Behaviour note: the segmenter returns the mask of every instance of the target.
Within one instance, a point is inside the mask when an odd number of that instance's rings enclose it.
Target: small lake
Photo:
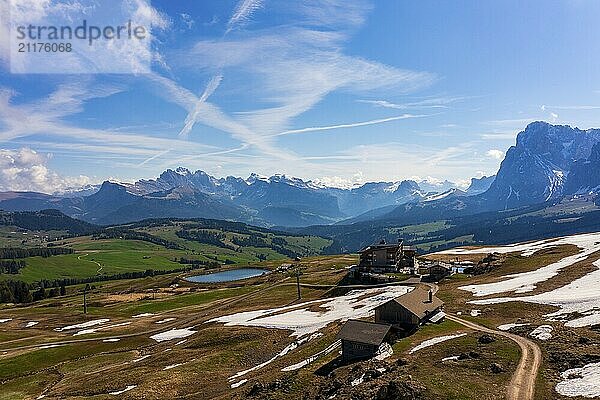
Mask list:
[[[254,277],[260,276],[264,274],[269,273],[269,270],[256,268],[240,268],[225,271],[208,274],[192,276],[186,278],[186,280],[193,282],[200,283],[215,283],[236,281]]]

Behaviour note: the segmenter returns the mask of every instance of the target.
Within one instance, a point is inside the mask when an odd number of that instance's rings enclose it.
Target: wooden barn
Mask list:
[[[390,332],[391,326],[388,324],[381,324],[358,320],[348,320],[343,326],[337,336],[342,343],[342,360],[347,361],[371,358],[381,353],[386,346],[390,338]]]
[[[418,287],[405,294],[387,302],[375,308],[375,323],[386,323],[406,331],[412,331],[431,319],[435,322],[439,321],[444,315],[442,311],[443,302],[429,291]]]

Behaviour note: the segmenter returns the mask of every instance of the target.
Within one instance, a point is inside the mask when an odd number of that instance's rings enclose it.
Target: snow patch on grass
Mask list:
[[[527,323],[510,323],[508,324],[503,324],[498,326],[497,329],[503,331],[508,331],[513,328],[518,327],[530,325]]]
[[[25,326],[25,328],[29,328],[34,326],[40,323],[37,321],[32,321],[28,322]]]
[[[468,335],[465,333],[460,334],[450,335],[438,337],[426,340],[412,349],[410,350],[409,354],[412,354],[418,351],[442,342],[461,337]]]
[[[132,360],[133,363],[136,363],[146,359],[152,356],[150,355],[145,355],[136,359]]]
[[[60,328],[55,328],[54,330],[58,332],[82,328],[87,328],[95,326],[104,324],[110,321],[110,319],[97,319],[99,320],[95,320],[82,323],[78,324],[71,325]]]
[[[591,326],[595,325],[600,324],[600,311],[595,311],[584,316],[567,322],[565,325],[569,327],[580,327]]]
[[[173,329],[150,336],[150,338],[156,340],[154,341],[160,342],[167,341],[175,339],[182,339],[192,335],[197,332],[188,328],[184,328],[182,329]]]
[[[549,325],[541,325],[533,330],[529,335],[540,340],[544,341],[548,340],[552,338],[552,334],[551,333],[553,329],[553,327]]]
[[[356,379],[351,382],[351,386],[354,387],[359,385],[364,382],[364,380],[365,374],[362,374],[361,377],[360,377]]]
[[[441,360],[442,362],[449,361],[454,361],[459,360],[459,357],[461,356],[448,356],[450,357],[446,357]]]
[[[282,369],[283,372],[287,372],[297,370],[302,368],[308,365],[313,362],[320,357],[328,354],[332,352],[341,346],[341,340],[338,340],[332,344],[325,349],[319,352],[300,362],[289,366]]]
[[[0,319],[0,323],[4,323],[12,321],[12,318],[2,318],[4,319]]]
[[[37,348],[40,349],[47,349],[59,347],[64,345],[62,344],[50,344],[46,345],[43,345]]]
[[[118,391],[113,392],[109,392],[109,395],[119,395],[131,390],[137,387],[137,385],[128,385],[126,388]]]
[[[228,378],[230,382],[246,374],[262,368],[279,358],[286,355],[290,352],[294,350],[301,345],[311,340],[323,335],[320,333],[316,333],[308,337],[305,337],[293,342],[287,346],[281,351],[269,359],[264,362],[253,367],[239,372]]]
[[[555,306],[560,308],[558,311],[544,315],[551,320],[555,320],[560,319],[568,315],[577,313],[584,316],[566,322],[566,326],[575,327],[591,326],[600,322],[600,292],[597,287],[600,287],[600,260],[593,263],[598,269],[564,286],[551,291],[530,296],[493,298],[484,300],[476,300],[470,302],[476,304],[494,304],[518,301]]]
[[[383,360],[393,355],[393,349],[388,343],[384,343],[383,348],[380,353],[373,357],[377,360]]]
[[[232,383],[230,386],[232,389],[237,388],[248,382],[248,380],[247,379],[243,379],[236,383]]]
[[[156,315],[153,313],[143,313],[139,314],[132,316],[132,318],[137,318],[150,317]]]
[[[440,253],[443,254],[461,254],[504,253],[521,252],[521,256],[530,256],[539,250],[551,248],[563,245],[576,245],[581,251],[577,254],[566,257],[556,262],[533,271],[522,273],[506,275],[503,280],[497,282],[464,286],[459,289],[472,292],[477,297],[509,292],[513,292],[518,294],[532,291],[536,289],[536,284],[546,281],[558,275],[561,270],[565,268],[587,259],[593,253],[600,250],[600,233],[591,233],[535,242],[498,247],[492,247],[476,249],[452,249]]]
[[[172,321],[176,320],[176,318],[166,318],[162,320],[156,322],[156,324],[162,324]]]
[[[592,364],[588,364],[581,368],[575,368],[567,370],[561,374],[563,380],[556,385],[556,391],[563,396],[572,397],[579,397],[577,396],[592,398],[600,397],[600,363],[594,363]]]
[[[220,322],[228,326],[244,326],[283,329],[292,331],[291,335],[298,337],[312,334],[322,329],[331,323],[351,319],[358,319],[371,316],[373,309],[384,303],[408,292],[413,288],[402,286],[386,286],[388,287],[353,290],[345,295],[329,299],[321,299],[284,307],[245,312],[215,318],[206,322]],[[308,310],[312,306],[318,305],[318,311]]]
[[[122,339],[116,338],[111,338],[109,339],[104,339],[103,342],[117,342],[121,340]]]

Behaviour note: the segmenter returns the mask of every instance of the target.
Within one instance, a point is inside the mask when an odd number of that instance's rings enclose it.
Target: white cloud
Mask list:
[[[263,6],[263,0],[241,0],[238,4],[234,12],[228,21],[226,34],[248,22],[252,15]]]
[[[421,108],[433,108],[444,109],[448,108],[450,104],[465,99],[461,97],[435,97],[417,101],[401,103],[393,103],[386,100],[358,100],[359,102],[369,104],[376,106],[385,108],[398,109]]]
[[[183,23],[188,29],[190,29],[194,26],[195,22],[191,15],[186,13],[180,13],[180,16]]]
[[[184,126],[179,133],[179,136],[185,137],[189,134],[197,120],[198,116],[202,110],[204,104],[208,99],[216,90],[220,84],[223,77],[222,75],[214,75],[208,83],[204,91],[196,103],[193,109],[186,118]]]
[[[92,85],[92,80],[71,78],[69,83],[59,85],[55,91],[43,99],[17,104],[15,91],[0,88],[0,141],[7,141],[17,139],[37,148],[41,147],[67,151],[73,157],[85,152],[88,157],[101,155],[105,158],[116,155],[136,165],[166,149],[176,150],[182,156],[194,154],[201,155],[208,151],[212,153],[223,149],[184,140],[157,137],[135,132],[127,132],[119,130],[81,128],[65,121],[70,117],[82,111],[86,100],[108,97],[121,91],[120,86]],[[51,136],[51,141],[42,142],[30,138],[36,135]],[[188,100],[192,107],[196,99],[192,94]]]
[[[504,158],[504,152],[500,150],[496,149],[491,149],[486,152],[486,155],[491,158],[495,159],[500,160]]]
[[[82,186],[90,183],[90,178],[82,175],[77,177],[64,177],[50,170],[47,165],[50,156],[37,153],[29,148],[22,148],[19,150],[14,150],[0,149],[0,191],[34,191],[48,193],[58,192],[65,189]]]
[[[403,115],[380,119],[358,122],[343,124],[332,125],[328,126],[312,127],[290,130],[279,133],[273,136],[283,136],[287,135],[320,131],[325,131],[339,129],[359,127],[380,124],[388,122],[406,119],[422,117],[424,116],[405,114]]]
[[[195,70],[213,70],[216,66],[225,70],[233,85],[239,84],[234,90],[252,92],[256,104],[275,104],[271,107],[241,112],[229,117],[251,132],[255,142],[271,142],[268,138],[280,132],[289,130],[293,119],[316,106],[323,98],[334,91],[359,92],[368,92],[376,90],[393,90],[403,93],[427,86],[434,80],[434,76],[427,73],[404,70],[355,57],[346,56],[339,51],[343,35],[335,32],[323,32],[297,28],[278,28],[277,33],[263,32],[242,40],[204,41],[198,43],[186,56],[182,63]]]
[[[600,106],[594,105],[579,105],[557,106],[546,106],[544,105],[541,107],[542,111],[546,111],[547,109],[566,110],[583,111],[596,110],[600,109]]]

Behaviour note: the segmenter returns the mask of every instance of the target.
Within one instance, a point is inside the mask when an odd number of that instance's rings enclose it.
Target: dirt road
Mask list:
[[[523,337],[506,332],[490,329],[483,326],[451,315],[447,315],[448,319],[461,324],[471,329],[505,337],[510,339],[517,343],[521,349],[522,355],[519,363],[507,388],[507,400],[534,400],[535,384],[539,368],[541,364],[542,356],[539,346],[534,342]]]

